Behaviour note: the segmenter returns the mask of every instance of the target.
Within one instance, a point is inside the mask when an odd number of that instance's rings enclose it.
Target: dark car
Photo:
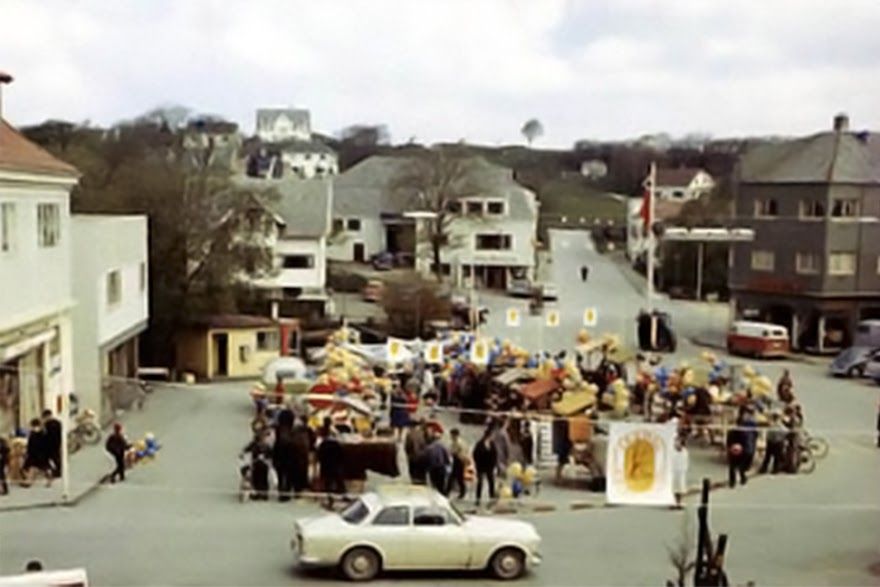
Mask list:
[[[394,255],[389,252],[382,252],[374,255],[370,258],[370,262],[373,268],[378,271],[387,271],[394,268]]]

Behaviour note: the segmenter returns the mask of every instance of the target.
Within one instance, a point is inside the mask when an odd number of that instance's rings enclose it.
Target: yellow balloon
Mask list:
[[[512,491],[510,487],[505,485],[501,488],[500,493],[500,497],[503,499],[510,499],[512,496]]]
[[[536,469],[532,466],[528,466],[524,471],[522,477],[522,482],[525,486],[529,486],[533,485],[537,477],[537,473]]]
[[[512,479],[517,479],[522,475],[523,471],[522,465],[518,462],[512,462],[508,467],[507,472],[508,476]]]

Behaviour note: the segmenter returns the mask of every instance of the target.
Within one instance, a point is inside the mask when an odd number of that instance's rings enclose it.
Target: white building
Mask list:
[[[459,280],[470,276],[473,265],[479,283],[492,288],[503,288],[513,274],[531,276],[535,265],[534,252],[538,214],[538,205],[534,194],[514,181],[512,171],[489,163],[481,158],[474,158],[473,163],[479,174],[482,193],[461,200],[453,207],[454,218],[448,227],[449,243],[441,249],[441,270]],[[374,254],[386,251],[413,259],[417,270],[425,274],[430,273],[434,259],[423,227],[407,214],[421,208],[412,198],[390,189],[395,178],[409,163],[409,159],[401,157],[373,156],[334,179],[333,230],[329,251],[330,259],[342,261],[364,261]]]
[[[582,162],[580,168],[580,172],[583,177],[590,179],[600,179],[606,177],[608,173],[608,167],[606,163],[600,159],[590,159]]]
[[[296,109],[258,109],[256,133],[259,140],[258,149],[251,155],[252,161],[248,166],[248,175],[255,177],[283,177],[290,176],[302,179],[318,178],[338,174],[338,156],[332,149],[312,136],[309,111]]]
[[[138,365],[138,336],[147,328],[148,312],[147,217],[140,216],[74,215],[71,222],[73,250],[76,267],[73,273],[73,292],[76,304],[72,312],[75,369],[74,386],[81,406],[90,408],[101,414],[101,420],[106,421],[113,417],[116,406],[113,400],[114,391],[125,385],[124,378],[136,378]]]
[[[327,260],[327,242],[331,228],[330,222],[333,193],[332,183],[326,179],[296,180],[289,178],[277,180],[264,180],[245,177],[236,180],[241,187],[259,190],[273,189],[275,194],[262,199],[262,208],[272,222],[272,228],[266,237],[265,244],[272,249],[274,260],[274,270],[271,275],[254,279],[253,284],[257,287],[271,292],[273,298],[280,301],[280,315],[285,316],[320,316],[325,313],[329,297],[326,290]]]
[[[77,181],[77,171],[27,140],[0,117],[0,434],[6,434],[19,427],[25,427],[46,408],[58,411],[60,396],[73,390],[73,370],[71,312],[74,303],[71,286],[71,235],[69,205],[69,192]]]
[[[687,201],[699,198],[710,193],[715,185],[714,179],[706,171],[696,168],[659,168],[657,172],[657,184],[655,193],[658,200],[670,200]],[[647,177],[642,185],[649,187],[650,177]]]

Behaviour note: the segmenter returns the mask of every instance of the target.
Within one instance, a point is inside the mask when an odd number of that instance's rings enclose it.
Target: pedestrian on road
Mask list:
[[[493,440],[493,432],[492,428],[487,428],[482,437],[473,450],[473,460],[476,471],[477,478],[476,493],[476,505],[479,506],[482,495],[482,490],[484,479],[487,483],[490,500],[495,500],[495,472],[498,462],[498,455],[496,447]]]
[[[778,473],[783,464],[787,431],[782,424],[778,413],[773,413],[770,417],[770,424],[767,431],[765,455],[759,471],[762,474],[766,474],[770,470],[774,475]]]
[[[125,481],[125,453],[131,446],[124,434],[121,423],[115,423],[113,426],[113,432],[108,438],[105,444],[105,449],[113,458],[115,462],[115,467],[109,476],[109,481],[115,484],[117,479],[121,481]]]
[[[402,440],[405,430],[410,426],[410,418],[406,403],[406,397],[403,391],[399,386],[395,385],[391,395],[390,421],[396,442]]]
[[[35,474],[35,470],[43,473],[47,480],[47,486],[51,486],[53,475],[46,433],[42,426],[42,421],[36,418],[30,421],[31,427],[28,436],[25,461],[22,469],[25,478],[28,482],[32,481]]]
[[[583,265],[585,266],[581,266],[580,271],[582,282],[586,282],[588,278],[589,270],[588,266]]]
[[[683,497],[687,492],[687,476],[689,465],[689,455],[684,436],[680,433],[675,440],[675,450],[672,457],[673,488],[676,502],[675,509],[682,509],[681,504]]]
[[[9,462],[10,452],[9,444],[4,436],[0,436],[0,495],[6,495],[9,493],[6,470]]]
[[[268,500],[270,463],[272,454],[271,433],[269,428],[256,432],[250,443],[246,444],[240,456],[249,455],[250,459],[249,467],[243,473],[248,473],[251,488],[253,492],[252,500]]]
[[[458,486],[458,499],[464,499],[466,495],[467,489],[465,477],[465,472],[469,456],[469,451],[466,442],[462,439],[458,428],[453,428],[450,432],[450,452],[452,459],[452,468],[445,494],[449,495],[452,491],[454,486]]]
[[[308,427],[307,420],[304,415],[294,427],[292,433],[293,464],[292,471],[292,484],[295,494],[298,494],[309,487],[309,469],[310,457],[315,445],[315,439],[313,431]]]
[[[446,446],[441,442],[439,434],[432,434],[431,440],[425,450],[425,459],[431,484],[436,490],[444,495],[448,494],[447,474],[452,464],[452,458]]]
[[[272,462],[278,481],[278,497],[280,502],[290,501],[295,466],[294,459],[293,434],[294,415],[290,409],[284,408],[279,412],[277,424],[275,428],[275,441],[272,452]]]
[[[793,391],[794,385],[788,369],[784,369],[782,375],[777,384],[777,396],[780,401],[786,405],[790,405],[796,401]]]
[[[425,450],[427,446],[427,438],[423,420],[417,418],[414,423],[407,432],[404,444],[404,450],[407,458],[409,475],[411,483],[416,484],[426,484],[427,472],[425,466]]]
[[[739,476],[740,482],[744,486],[747,482],[747,478],[746,473],[748,469],[748,462],[747,445],[749,441],[743,419],[742,417],[737,420],[735,427],[728,431],[726,441],[726,445],[728,457],[729,487],[734,488],[736,485],[736,477]]]
[[[47,450],[52,467],[53,473],[56,478],[61,476],[62,458],[61,459],[62,439],[62,426],[61,421],[54,417],[51,409],[45,409],[42,413],[43,426],[46,433]]]
[[[342,447],[333,428],[329,418],[325,418],[321,439],[317,449],[317,456],[320,468],[321,481],[325,492],[341,494],[345,493],[345,489]]]
[[[511,442],[509,433],[507,429],[508,423],[507,419],[501,419],[494,428],[493,439],[497,453],[497,462],[498,476],[502,478],[506,478],[508,466],[510,462],[511,448]]]

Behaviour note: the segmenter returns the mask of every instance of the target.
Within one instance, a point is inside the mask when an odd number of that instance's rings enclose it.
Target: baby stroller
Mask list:
[[[239,462],[239,473],[240,477],[239,496],[241,503],[250,500],[267,500],[270,486],[270,475],[271,467],[266,457],[261,454],[256,455],[247,451],[240,455]]]
[[[252,496],[252,485],[251,480],[252,468],[244,454],[239,456],[239,472],[240,476],[239,489],[239,500],[243,503],[249,500]]]

